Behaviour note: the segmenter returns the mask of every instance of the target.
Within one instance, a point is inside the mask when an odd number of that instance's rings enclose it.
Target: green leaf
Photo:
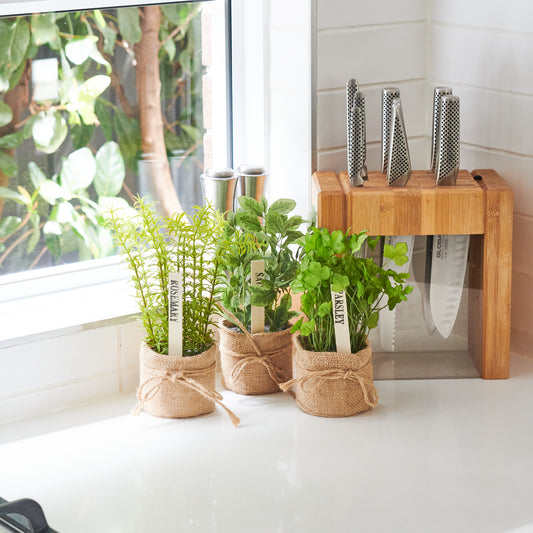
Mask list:
[[[25,205],[26,203],[22,195],[19,193],[13,190],[6,187],[0,186],[0,198],[4,199],[5,200],[11,200],[22,205]]]
[[[266,212],[268,209],[268,204],[267,200],[265,196],[262,196],[260,200],[260,206],[263,213],[267,213]]]
[[[76,65],[81,65],[89,58],[93,50],[98,39],[93,35],[85,35],[87,36],[76,37],[69,41],[65,46],[65,54],[70,61]]]
[[[283,216],[276,211],[272,209],[272,205],[271,208],[267,212],[265,218],[265,228],[268,233],[283,234],[285,229],[284,220]]]
[[[10,123],[11,122],[13,117],[12,112],[10,106],[0,101],[0,127],[2,127]]]
[[[378,323],[379,315],[379,313],[377,312],[373,312],[369,317],[367,323],[367,327],[370,329],[372,329],[376,327]]]
[[[30,176],[31,181],[35,189],[38,189],[42,183],[46,181],[46,177],[45,175],[35,162],[31,161],[28,164],[28,168]]]
[[[110,111],[110,109],[102,100],[98,98],[95,102],[94,109],[95,113],[102,128],[103,133],[107,141],[111,141],[113,134],[113,123]]]
[[[320,304],[320,305],[317,312],[318,316],[323,317],[330,315],[332,311],[332,304],[331,300],[330,300]]]
[[[100,30],[106,27],[106,24],[105,19],[100,9],[94,9],[93,11],[93,15],[96,23]]]
[[[25,59],[27,49],[30,42],[30,31],[28,22],[23,18],[16,18],[13,23],[8,24],[7,28],[0,30],[0,50],[2,50],[2,54],[0,58],[0,63],[6,66],[8,74],[14,72]]]
[[[141,149],[140,128],[139,121],[135,119],[129,119],[122,111],[115,111],[114,116],[114,123],[115,129],[122,154],[125,160],[130,167],[136,169],[136,158]]]
[[[74,125],[70,128],[71,140],[74,147],[76,149],[87,146],[90,142],[91,139],[94,132],[95,126],[94,124],[86,125],[82,120],[81,123]]]
[[[275,290],[262,287],[258,286],[250,286],[251,299],[250,301],[252,305],[261,307],[270,306],[275,300],[276,296],[276,292]]]
[[[253,198],[245,196],[241,196],[238,198],[238,202],[241,208],[257,216],[263,216],[263,211],[258,201]]]
[[[73,152],[64,160],[60,175],[60,182],[62,186],[72,193],[83,191],[92,183],[95,176],[96,168],[96,161],[90,149],[86,147]]]
[[[236,213],[236,219],[237,223],[240,227],[246,231],[255,232],[261,231],[261,226],[257,216],[251,214],[243,211]]]
[[[35,145],[37,149],[47,154],[54,153],[61,145],[65,139],[68,133],[68,127],[64,119],[59,111],[54,112],[50,110],[41,112],[38,114],[32,125],[32,133]]]
[[[120,192],[125,178],[125,167],[123,158],[117,143],[113,142],[108,142],[101,147],[96,155],[96,172],[94,180],[95,189],[99,196],[106,196],[110,197],[115,196]]]
[[[178,26],[181,24],[180,9],[180,4],[161,4],[161,10],[164,16],[170,20],[174,24]]]
[[[104,37],[104,45],[103,50],[105,54],[113,55],[117,35],[115,30],[110,27],[106,25],[101,30]]]
[[[31,27],[33,39],[36,45],[40,46],[44,44],[49,44],[51,48],[57,50],[62,45],[58,33],[58,28],[55,22],[56,14],[34,14],[31,18]]]
[[[339,273],[333,273],[332,279],[332,283],[331,287],[334,292],[339,292],[348,288],[350,284],[350,280],[347,275],[337,274]]]
[[[164,41],[163,48],[166,53],[167,53],[168,57],[171,62],[174,60],[176,53],[176,46],[175,42],[171,39],[169,39]]]
[[[196,127],[185,124],[180,123],[180,128],[191,138],[194,143],[198,143],[202,140],[204,132],[204,130]]]
[[[17,161],[6,152],[0,149],[0,169],[4,175],[10,177],[15,176],[18,172],[18,166]]]
[[[291,199],[279,199],[271,204],[269,211],[273,211],[280,214],[287,214],[291,212],[296,206],[296,202]]]
[[[312,334],[315,326],[315,321],[316,320],[312,319],[311,320],[304,322],[302,322],[300,330],[302,336],[308,336]]]
[[[54,233],[45,233],[45,242],[48,250],[51,255],[56,261],[60,258],[62,254],[61,245],[61,241],[59,235]],[[48,223],[45,225],[45,228]]]
[[[35,212],[30,216],[30,220],[33,227],[33,231],[27,245],[27,253],[30,254],[34,250],[40,239],[41,233],[39,226],[40,218]]]
[[[47,179],[39,185],[39,194],[48,204],[54,205],[58,199],[65,199],[67,200],[71,198],[71,196],[68,191],[55,182]]]
[[[407,253],[407,244],[404,242],[399,242],[394,246],[385,244],[383,248],[383,256],[391,260],[398,266],[405,264],[408,260]]]
[[[24,139],[22,132],[17,132],[15,133],[8,134],[0,138],[0,148],[7,149],[12,149],[16,148],[21,145]]]
[[[20,224],[22,220],[19,216],[8,216],[0,220],[0,239],[4,239],[8,237],[16,231]]]
[[[138,8],[134,7],[126,7],[117,9],[118,22],[119,30],[123,38],[131,44],[137,44],[142,39],[142,32],[140,24],[140,16]]]
[[[98,96],[105,91],[110,84],[111,78],[106,75],[97,75],[88,79],[79,86],[73,94],[71,100],[66,106],[67,110],[72,113],[77,112],[81,117],[85,124],[92,124],[96,121],[96,116],[94,112],[95,101]]]

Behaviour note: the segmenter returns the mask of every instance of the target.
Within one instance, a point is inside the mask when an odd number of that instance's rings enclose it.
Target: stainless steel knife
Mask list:
[[[390,146],[392,123],[392,103],[395,98],[400,98],[400,90],[397,88],[390,87],[382,90],[382,173],[387,174]]]
[[[387,161],[387,177],[389,186],[405,186],[411,175],[411,165],[407,138],[399,94],[399,90],[395,90],[398,96],[394,98],[390,106],[388,104],[385,91],[392,91],[386,88],[383,92],[383,110],[384,140],[386,131],[390,131],[390,136]],[[381,347],[386,351],[394,351],[396,334],[396,310],[390,310],[386,307],[381,310],[378,329]],[[398,242],[406,242],[408,260],[404,265],[393,267],[398,273],[405,273],[409,271],[414,243],[414,236],[387,236],[384,240],[384,245],[396,246]]]
[[[431,312],[431,316],[436,328],[443,338],[448,338],[453,330],[461,300],[468,256],[470,235],[437,235],[432,238],[431,263],[430,276],[426,267],[426,293],[429,289],[429,305]],[[439,96],[438,114],[439,113],[438,139],[436,145],[436,163],[435,172],[437,185],[455,185],[459,170],[460,158],[460,100],[457,96],[449,95]]]

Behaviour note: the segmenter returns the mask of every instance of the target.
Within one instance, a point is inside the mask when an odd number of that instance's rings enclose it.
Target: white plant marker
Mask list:
[[[337,352],[347,354],[351,353],[350,333],[349,329],[347,308],[345,291],[336,292],[332,290],[331,292],[332,298],[332,309],[334,321],[336,346]]]
[[[264,332],[265,312],[265,308],[251,305],[251,334]],[[265,273],[265,269],[264,260],[251,260],[251,286],[261,286]]]
[[[169,310],[168,314],[169,324],[169,356],[183,357],[183,276],[181,272],[169,273],[169,283],[168,287],[169,299]]]

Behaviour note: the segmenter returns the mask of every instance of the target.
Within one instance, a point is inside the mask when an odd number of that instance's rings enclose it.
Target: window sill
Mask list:
[[[7,275],[0,279],[0,313],[2,324],[0,335],[0,349],[106,326],[119,324],[130,320],[137,312],[131,288],[128,284],[126,274],[117,257],[48,269],[41,272]]]

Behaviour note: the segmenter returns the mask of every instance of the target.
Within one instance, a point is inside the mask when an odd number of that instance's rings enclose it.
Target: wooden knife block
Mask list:
[[[481,298],[469,298],[468,321],[468,349],[483,379],[504,379],[509,377],[512,241],[513,205],[512,191],[494,170],[476,170],[471,173],[461,169],[455,186],[436,186],[430,171],[414,171],[406,187],[388,187],[386,175],[372,171],[362,187],[350,187],[347,173],[317,172],[313,174],[313,203],[317,209],[318,226],[355,232],[367,230],[370,235],[438,235],[471,234],[468,266],[470,288],[479,289]]]

